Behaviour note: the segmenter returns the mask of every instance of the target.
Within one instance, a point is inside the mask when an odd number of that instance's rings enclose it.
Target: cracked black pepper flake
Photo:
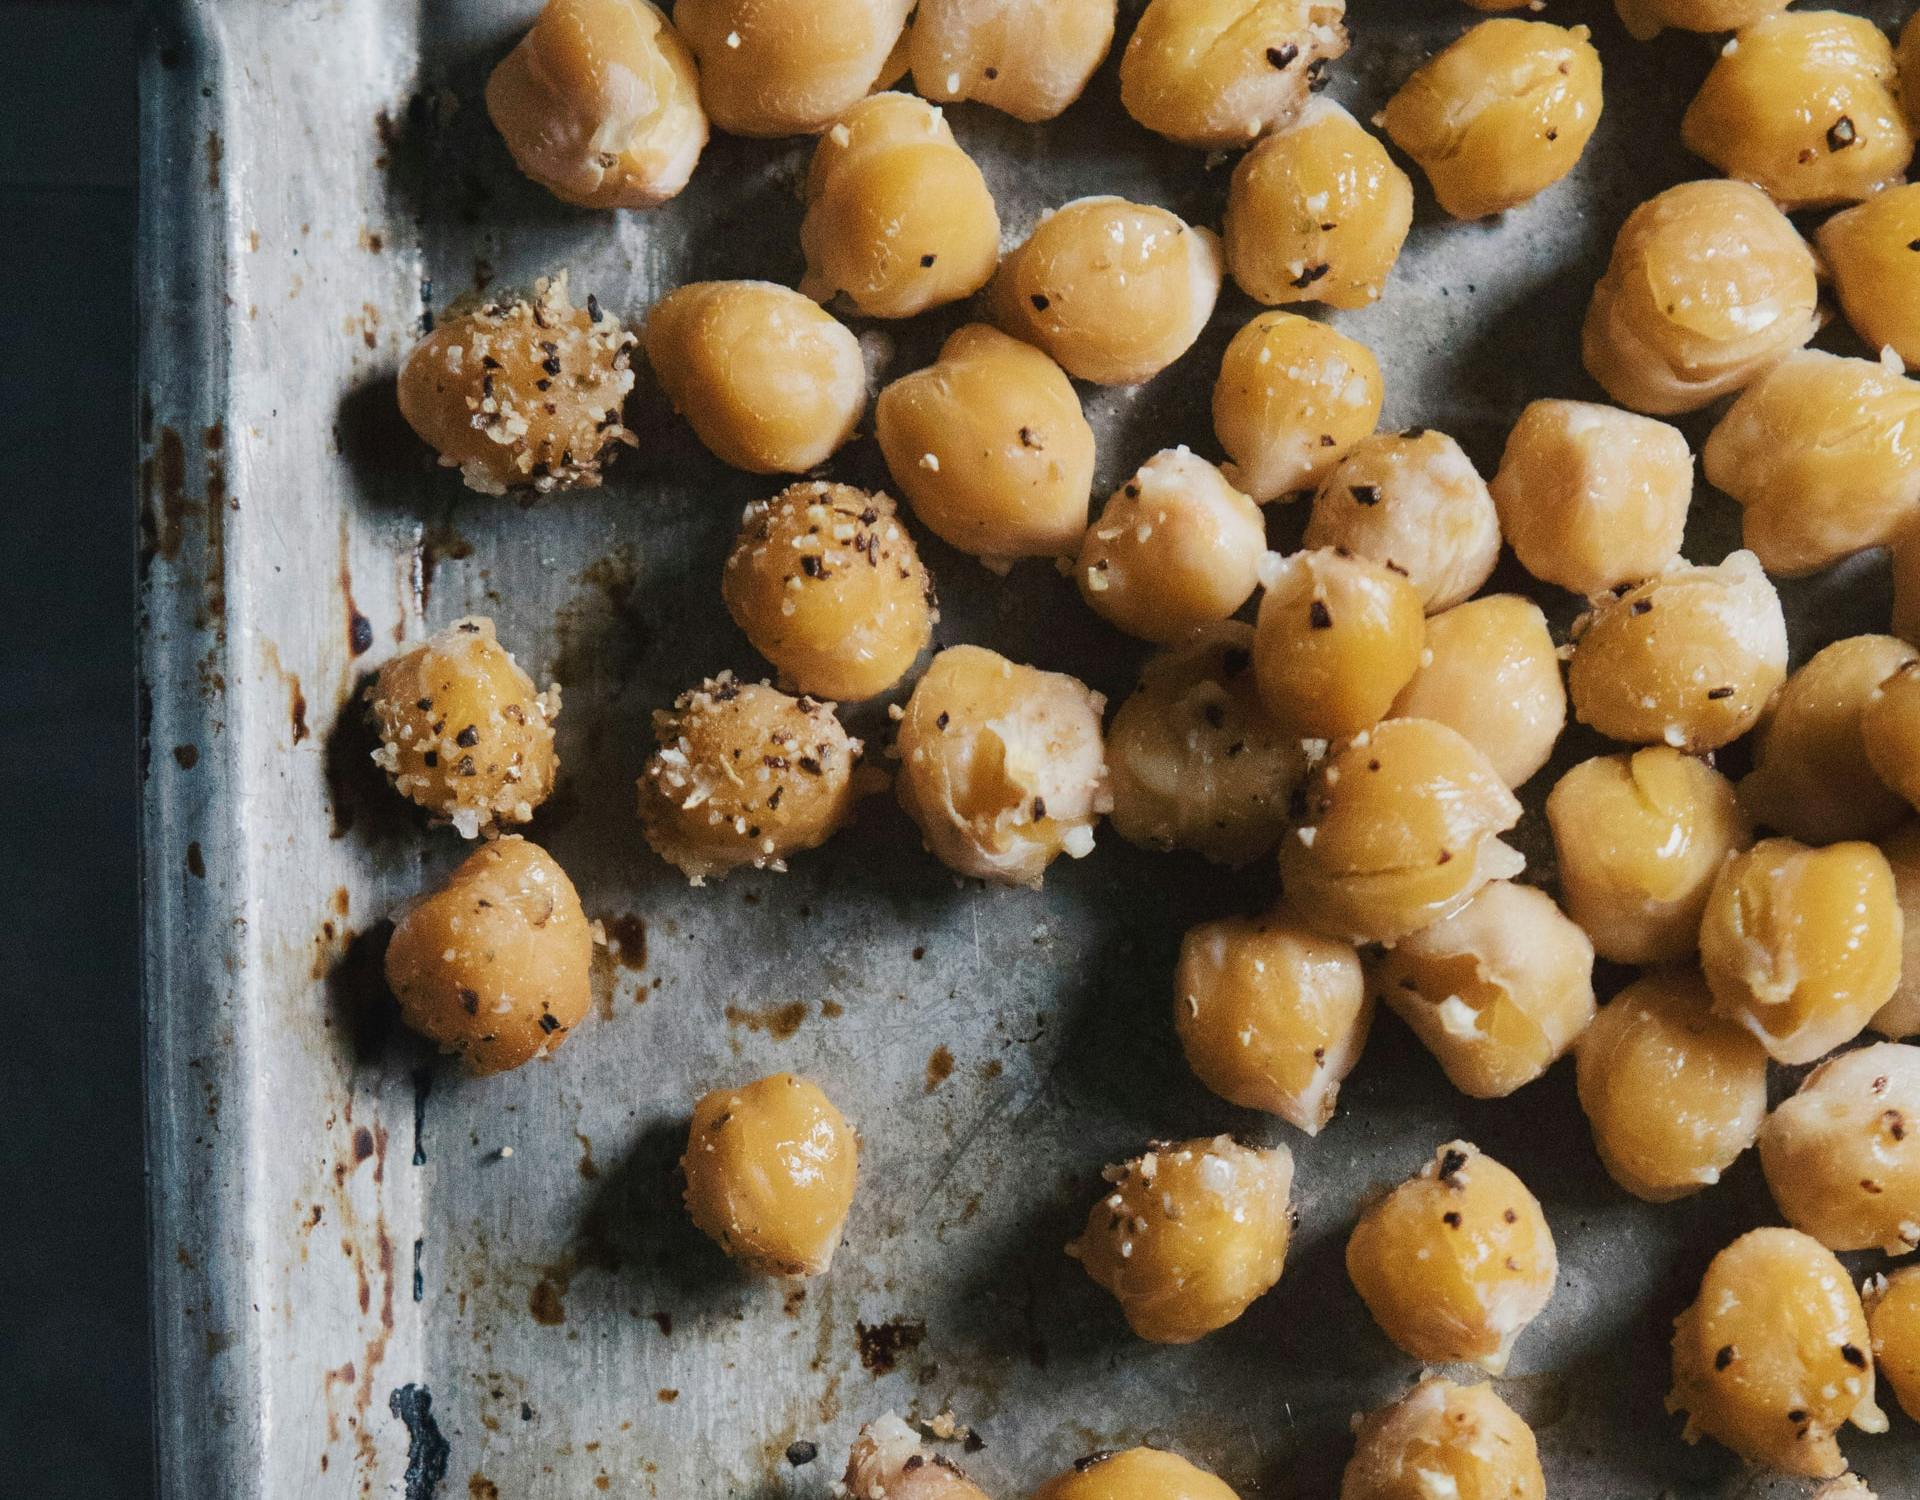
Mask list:
[[[1721,1346],[1714,1357],[1714,1365],[1716,1370],[1724,1370],[1731,1364],[1735,1357],[1735,1350],[1733,1345]]]
[[[458,993],[463,1010],[469,1015],[477,1015],[479,999],[477,992],[470,988],[461,987]]]
[[[988,82],[995,81],[999,78],[999,68],[992,66],[988,66],[983,71],[983,76]]]
[[[1300,49],[1296,44],[1287,43],[1280,46],[1267,48],[1266,57],[1270,65],[1276,69],[1284,69],[1298,59]]]
[[[1031,304],[1036,311],[1046,311],[1050,306],[1050,298],[1044,294],[1036,293],[1031,295],[1030,300]]]
[[[1032,802],[1031,812],[1034,820],[1044,820],[1047,815],[1046,803],[1043,798],[1036,796]]]
[[[1323,601],[1315,600],[1310,603],[1309,612],[1309,622],[1312,629],[1318,630],[1331,628],[1333,623],[1329,609]]]
[[[811,756],[801,756],[797,763],[800,770],[809,775],[818,776],[822,774],[822,766],[819,760]]]
[[[1631,606],[1631,613],[1637,616],[1646,614],[1653,609],[1653,601],[1649,599],[1641,599],[1634,602]]]
[[[820,559],[816,556],[809,554],[802,557],[801,562],[801,570],[809,577],[817,579],[826,576],[826,571]]]
[[[429,697],[423,697],[417,700],[416,707],[423,712],[430,712],[433,705],[433,700]]]
[[[949,727],[950,721],[950,714],[943,710],[936,718],[936,726],[939,730],[944,731]]]
[[[1720,686],[1708,691],[1706,696],[1710,700],[1716,701],[1731,698],[1736,690],[1731,686]]]
[[[1829,128],[1826,134],[1827,145],[1830,152],[1836,152],[1855,144],[1858,139],[1858,133],[1851,118],[1843,115]]]
[[[1857,1368],[1865,1369],[1867,1361],[1863,1351],[1851,1343],[1846,1343],[1841,1346],[1840,1351],[1842,1358],[1849,1364]]]
[[[463,777],[473,777],[478,773],[472,755],[462,756],[456,767],[457,773]]]
[[[586,306],[590,322],[597,324],[602,320],[602,311],[596,295],[589,293],[586,299]]]
[[[1788,1411],[1786,1415],[1788,1422],[1797,1425],[1806,1421],[1808,1414],[1804,1409],[1795,1408]]]
[[[1300,274],[1290,280],[1289,285],[1297,289],[1306,289],[1329,274],[1331,268],[1329,263],[1319,263],[1320,264],[1305,267]]]
[[[1437,864],[1444,865],[1450,862],[1454,856],[1452,851],[1444,848],[1439,851]]]
[[[1451,1178],[1467,1164],[1468,1159],[1465,1153],[1449,1147],[1443,1154],[1440,1163],[1439,1177],[1443,1180]]]
[[[1448,1227],[1457,1229],[1462,1227],[1463,1221],[1461,1214],[1457,1211],[1449,1210],[1442,1215],[1443,1221]]]
[[[425,766],[431,769],[437,767],[439,762],[439,757],[437,751],[429,750],[423,753],[423,762]]]
[[[937,253],[926,253],[921,256],[920,263],[923,268],[929,268],[935,265],[937,260]]]
[[[462,748],[471,748],[478,743],[479,735],[476,725],[470,724],[457,733],[456,744]]]
[[[543,1013],[539,1018],[539,1024],[543,1032],[550,1035],[563,1028],[558,1019],[549,1013]]]
[[[794,1467],[801,1467],[811,1463],[817,1459],[819,1451],[815,1443],[805,1440],[799,1440],[790,1444],[785,1451],[785,1456],[789,1464]]]
[[[1350,494],[1358,505],[1370,507],[1380,503],[1380,488],[1376,485],[1355,485],[1349,487]]]
[[[1093,1452],[1075,1460],[1073,1466],[1076,1472],[1085,1472],[1115,1456],[1115,1451],[1102,1449]]]
[[[1019,430],[1019,441],[1023,447],[1036,448],[1041,446],[1037,440],[1031,428],[1023,425]]]

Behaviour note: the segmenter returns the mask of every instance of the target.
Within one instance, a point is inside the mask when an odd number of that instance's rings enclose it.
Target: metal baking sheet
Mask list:
[[[1803,1494],[1710,1446],[1687,1448],[1663,1408],[1668,1327],[1717,1247],[1773,1214],[1750,1157],[1713,1191],[1662,1209],[1627,1200],[1597,1166],[1565,1066],[1503,1104],[1463,1100],[1387,1015],[1319,1140],[1221,1104],[1190,1078],[1170,1032],[1169,978],[1176,937],[1190,921],[1267,902],[1273,877],[1132,850],[1111,835],[1033,894],[962,886],[929,859],[888,799],[786,876],[746,874],[694,892],[646,851],[630,810],[652,710],[701,673],[762,670],[721,609],[717,570],[743,503],[772,489],[707,457],[643,379],[630,418],[643,440],[600,491],[523,505],[466,494],[399,426],[391,379],[425,312],[560,268],[624,316],[695,276],[798,277],[798,185],[810,143],[714,140],[689,191],[660,213],[593,215],[564,208],[515,173],[478,103],[485,74],[536,8],[531,0],[164,0],[150,10],[144,55],[145,865],[151,1169],[162,1492],[169,1496],[822,1496],[860,1422],[884,1410],[954,1413],[986,1442],[967,1462],[991,1493],[1015,1496],[1085,1450],[1148,1441],[1188,1452],[1252,1498],[1332,1495],[1353,1414],[1402,1390],[1416,1370],[1379,1336],[1344,1279],[1340,1253],[1357,1205],[1458,1133],[1513,1164],[1544,1200],[1562,1251],[1562,1284],[1499,1388],[1537,1426],[1552,1494],[1565,1500]],[[396,1030],[377,975],[384,916],[461,856],[460,840],[411,818],[372,773],[354,691],[394,646],[469,611],[487,612],[535,675],[565,684],[562,791],[534,824],[616,939],[594,1016],[553,1060],[489,1081],[467,1081]],[[1386,301],[1334,320],[1381,352],[1389,422],[1445,428],[1490,472],[1511,416],[1532,396],[1595,394],[1576,362],[1579,312],[1628,208],[1700,168],[1679,153],[1676,124],[1715,43],[1679,35],[1632,45],[1602,3],[1548,0],[1547,15],[1592,23],[1607,66],[1607,114],[1578,174],[1523,210],[1483,226],[1445,222],[1427,197]],[[1098,1169],[1148,1140],[1229,1129],[1290,1142],[1298,1156],[1299,1233],[1283,1282],[1234,1326],[1187,1349],[1143,1345],[1061,1249],[1096,1191]],[[744,1280],[685,1223],[672,1170],[694,1096],[779,1067],[817,1077],[862,1130],[862,1186],[832,1275],[796,1288]],[[971,106],[949,115],[990,176],[1011,243],[1045,207],[1094,190],[1134,195],[1216,223],[1228,169],[1152,138],[1123,117],[1111,59],[1063,121],[1033,128]],[[1095,623],[1053,569],[1027,563],[1003,580],[928,540],[945,605],[940,641],[975,640],[1123,693],[1143,652]],[[1142,390],[1088,390],[1102,494],[1157,448],[1182,440],[1214,453],[1205,398],[1222,345],[1254,308],[1230,289],[1196,350]],[[1356,44],[1331,89],[1365,119],[1429,47],[1473,18],[1456,0],[1354,0]],[[1884,566],[1872,558],[1788,590],[1798,654],[1887,618]],[[1845,1444],[1883,1497],[1920,1494],[1920,1431],[1896,1414],[1892,1435]],[[879,378],[927,360],[959,310],[907,325],[858,324]],[[1702,493],[1689,550],[1706,561],[1733,544],[1732,505]],[[1535,880],[1553,877],[1537,805],[1552,774],[1532,784],[1523,839]],[[875,447],[861,439],[833,461],[835,477],[885,484]],[[1272,539],[1288,545],[1302,516],[1278,508]],[[1906,3],[1864,6],[1890,26]],[[1595,748],[1571,733],[1562,764]]]

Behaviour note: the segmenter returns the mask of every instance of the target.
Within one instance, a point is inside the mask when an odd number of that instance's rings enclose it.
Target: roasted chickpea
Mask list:
[[[986,1494],[969,1480],[962,1469],[944,1454],[933,1450],[909,1424],[891,1411],[864,1425],[851,1450],[843,1484],[847,1500],[987,1500]]]
[[[916,90],[924,97],[945,103],[971,99],[1032,123],[1056,117],[1077,99],[1111,47],[1116,23],[1116,0],[920,0],[908,42]]]
[[[1615,0],[1615,5],[1627,30],[1639,40],[1650,40],[1667,27],[1705,33],[1733,31],[1784,9],[1791,0]]]
[[[1078,1460],[1070,1470],[1055,1477],[1036,1491],[1031,1500],[1237,1500],[1234,1491],[1213,1475],[1172,1453],[1143,1446],[1116,1452],[1098,1452]]]
[[[791,1278],[818,1276],[829,1270],[854,1193],[859,1145],[853,1130],[818,1085],[789,1073],[777,1073],[737,1088],[712,1090],[695,1103],[687,1147],[680,1164],[686,1180],[685,1205],[695,1225],[745,1268],[765,1274]]]
[[[635,378],[628,364],[635,337],[590,298],[587,310],[572,307],[565,274],[536,282],[532,301],[510,298],[446,317],[411,350],[398,376],[398,404],[407,424],[437,453],[441,466],[459,469],[466,487],[493,496],[520,489],[538,492],[597,487],[616,446],[636,441],[621,423],[622,408]]]
[[[1679,557],[1693,490],[1693,457],[1684,434],[1664,422],[1600,404],[1560,400],[1530,402],[1511,431],[1491,489],[1503,534],[1531,575],[1587,597],[1653,577]]]
[[[1142,1156],[1105,1171],[1112,1190],[1093,1206],[1081,1236],[1067,1247],[1067,1254],[1080,1261],[1090,1277],[1114,1296],[1134,1333],[1155,1343],[1190,1343],[1234,1321],[1280,1278],[1291,1231],[1292,1156],[1285,1145],[1255,1150],[1223,1135],[1150,1147]]]
[[[987,649],[963,644],[938,652],[911,694],[897,733],[899,799],[934,856],[962,875],[1013,885],[1039,886],[1047,866],[1060,854],[1081,858],[1093,849],[1095,821],[1111,804],[1101,732],[1104,699],[1073,677],[1017,664]]]
[[[1140,638],[1163,643],[1183,639],[1197,628],[1227,619],[1253,594],[1266,551],[1264,519],[1258,505],[1227,482],[1218,468],[1182,447],[1157,453],[1109,500],[1098,521],[1085,533],[1074,575],[1087,604],[1118,628]]]
[[[1865,1291],[1865,1308],[1874,1352],[1881,1372],[1903,1411],[1920,1421],[1920,1263],[1872,1278]]]
[[[1910,823],[1883,839],[1880,846],[1894,877],[1896,896],[1902,915],[1902,960],[1900,978],[1892,998],[1871,1018],[1870,1027],[1884,1035],[1896,1039],[1920,1035],[1920,823]]]
[[[1460,604],[1427,619],[1422,665],[1393,702],[1389,716],[1428,719],[1452,727],[1482,751],[1508,786],[1519,788],[1545,765],[1566,723],[1567,703],[1559,659],[1544,615],[1536,604],[1518,595],[1490,595]]]
[[[1715,1012],[1746,1026],[1777,1061],[1790,1065],[1809,1063],[1857,1036],[1893,993],[1900,974],[1904,925],[1888,861],[1873,845],[1846,841],[1815,850],[1785,838],[1766,839],[1729,859],[1716,878],[1703,917],[1700,939],[1702,969],[1715,997]]]
[[[1356,1420],[1356,1451],[1346,1467],[1339,1500],[1534,1500],[1545,1500],[1545,1485],[1532,1429],[1487,1384],[1460,1386],[1438,1376],[1427,1376],[1401,1399]]]
[[[731,134],[766,137],[816,133],[825,129],[881,82],[912,8],[912,0],[678,0],[673,19],[698,61],[702,101],[713,124]]]
[[[1835,1434],[1848,1422],[1867,1432],[1884,1432],[1887,1418],[1874,1403],[1874,1380],[1865,1315],[1845,1267],[1813,1238],[1787,1228],[1761,1228],[1742,1236],[1715,1256],[1703,1279],[1698,1298],[1675,1322],[1672,1389],[1666,1406],[1687,1416],[1686,1440],[1710,1436],[1751,1462],[1807,1477],[1837,1477],[1846,1467]]]
[[[687,418],[703,444],[725,463],[757,474],[800,473],[823,463],[852,436],[866,402],[866,369],[857,338],[807,297],[788,288],[762,281],[715,281],[684,285],[654,305],[643,330],[647,357],[675,410]]]
[[[1631,743],[1662,743],[1698,754],[1730,743],[1756,724],[1786,677],[1787,637],[1779,596],[1752,553],[1739,550],[1716,566],[1679,566],[1621,594],[1600,597],[1592,611],[1575,622],[1569,678],[1569,692],[1578,719],[1610,737]]]
[[[575,889],[560,866],[540,847],[511,834],[483,844],[467,857],[437,889],[417,899],[397,919],[384,959],[385,976],[408,1026],[457,1057],[471,1073],[484,1075],[511,1069],[557,1048],[585,1016],[591,1003],[592,933]]]
[[[1424,617],[1419,593],[1405,577],[1387,567],[1331,548],[1300,552],[1270,567],[1258,616],[1253,656],[1261,695],[1274,718],[1306,737],[1333,738],[1357,733],[1380,720],[1419,667],[1424,638]]]
[[[1729,180],[1681,183],[1634,209],[1621,230],[1586,315],[1582,338],[1584,366],[1619,404],[1657,416],[1693,411],[1741,388],[1811,338],[1821,324],[1815,258],[1790,221],[1756,188]]]
[[[1912,246],[1920,241],[1920,182],[1884,188],[1863,203],[1831,216],[1820,226],[1815,238],[1846,320],[1865,343],[1876,349],[1891,348],[1910,369],[1920,366],[1920,263]],[[1920,28],[1911,28],[1910,34],[1920,38]]]
[[[947,338],[937,363],[892,382],[876,402],[876,435],[890,471],[920,521],[951,545],[996,564],[1024,556],[1066,556],[1078,547],[1085,530],[1095,454],[1093,433],[1070,381],[1046,354],[989,326],[972,323]]]
[[[889,496],[819,481],[807,481],[749,506],[722,576],[722,592],[730,614],[755,647],[779,669],[783,682],[818,697],[856,702],[883,693],[900,680],[927,645],[935,618],[932,583]]]
[[[1362,1214],[1346,1247],[1346,1266],[1354,1286],[1384,1333],[1407,1354],[1429,1363],[1473,1362],[1496,1376],[1505,1370],[1516,1337],[1547,1307],[1558,1271],[1554,1240],[1537,1199],[1511,1170],[1462,1140],[1441,1146],[1419,1174],[1404,1182]]]
[[[1212,395],[1212,415],[1216,436],[1232,460],[1222,468],[1229,480],[1261,504],[1312,490],[1377,425],[1384,395],[1378,361],[1365,346],[1317,321],[1286,312],[1269,312],[1252,318],[1228,344]]]
[[[744,683],[725,673],[679,696],[671,711],[655,712],[652,726],[659,745],[639,781],[639,814],[649,846],[697,885],[743,866],[784,870],[787,856],[822,845],[849,818],[856,795],[852,774],[863,745],[846,734],[831,705],[806,697],[796,699],[763,684]]]

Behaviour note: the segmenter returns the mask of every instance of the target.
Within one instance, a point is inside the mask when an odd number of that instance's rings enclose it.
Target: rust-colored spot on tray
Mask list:
[[[182,770],[193,770],[200,760],[198,747],[192,744],[181,744],[174,747],[172,755]]]
[[[839,1018],[845,1014],[845,1007],[839,1002],[829,999],[821,1002],[820,1009],[821,1018],[832,1019]]]
[[[787,1040],[795,1034],[806,1018],[807,1006],[805,1001],[795,1001],[758,1010],[750,1010],[732,1005],[726,1006],[724,1013],[729,1024],[743,1027],[753,1033],[765,1032],[777,1040]]]
[[[897,1368],[900,1358],[921,1345],[926,1335],[926,1326],[923,1321],[899,1317],[874,1325],[856,1320],[855,1328],[857,1352],[863,1367],[876,1377],[890,1373]]]
[[[143,503],[141,517],[143,571],[155,555],[169,562],[177,558],[183,541],[185,516],[199,505],[185,494],[186,470],[185,447],[178,431],[169,425],[160,427],[156,447],[140,464],[140,478]]]
[[[187,870],[195,878],[204,879],[207,874],[201,844],[196,840],[189,843],[186,853],[185,860]]]
[[[925,1092],[931,1094],[951,1076],[955,1065],[951,1050],[943,1044],[936,1047],[928,1057],[925,1070]]]
[[[602,924],[608,936],[611,955],[625,968],[636,971],[645,969],[648,955],[646,924],[640,916],[629,913],[602,917]]]
[[[222,167],[224,155],[224,145],[220,132],[213,130],[208,130],[205,140],[205,148],[207,161],[206,182],[209,191],[219,192],[222,182]]]
[[[529,1312],[535,1321],[545,1326],[557,1326],[565,1322],[566,1316],[562,1290],[551,1278],[542,1276],[535,1284],[529,1296]]]
[[[595,1180],[601,1175],[593,1157],[593,1148],[591,1139],[583,1133],[575,1131],[576,1139],[580,1147],[580,1153],[577,1163],[578,1174],[585,1180]]]
[[[500,1492],[497,1485],[480,1473],[476,1472],[469,1477],[468,1490],[470,1500],[500,1500]]]
[[[678,1400],[680,1393],[678,1389],[662,1387],[658,1390],[657,1395],[659,1401],[665,1404],[672,1404]]]
[[[443,561],[462,561],[472,556],[474,548],[471,542],[445,521],[422,529],[415,543],[412,571],[412,586],[418,608],[423,615],[427,612],[438,568]]]

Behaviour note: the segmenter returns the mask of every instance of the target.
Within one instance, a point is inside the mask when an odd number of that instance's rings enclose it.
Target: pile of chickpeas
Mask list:
[[[695,281],[627,319],[555,274],[532,291],[445,316],[399,373],[405,419],[474,490],[546,492],[595,484],[622,447],[634,356],[719,461],[769,480],[713,576],[769,679],[715,672],[660,709],[637,800],[646,842],[696,885],[803,857],[887,782],[933,857],[967,880],[1038,887],[1054,860],[1091,854],[1101,819],[1135,845],[1279,869],[1279,904],[1189,930],[1170,981],[1173,1028],[1197,1078],[1220,1099],[1320,1133],[1383,1005],[1407,1025],[1463,1095],[1504,1100],[1570,1056],[1598,1159],[1624,1192],[1657,1204],[1706,1190],[1752,1146],[1781,1219],[1722,1248],[1674,1329],[1671,1411],[1754,1464],[1813,1479],[1845,1475],[1840,1430],[1884,1431],[1875,1375],[1920,1420],[1920,1263],[1854,1280],[1834,1253],[1920,1250],[1920,830],[1920,381],[1920,183],[1908,183],[1920,106],[1920,18],[1895,42],[1865,19],[1762,0],[1616,0],[1631,32],[1730,33],[1681,127],[1704,170],[1626,215],[1580,332],[1585,368],[1608,402],[1544,397],[1520,410],[1490,477],[1443,431],[1380,432],[1382,369],[1372,350],[1295,307],[1357,308],[1389,296],[1421,176],[1445,216],[1517,214],[1579,162],[1603,110],[1602,64],[1585,27],[1554,24],[1555,0],[1467,0],[1490,13],[1409,74],[1370,123],[1316,93],[1353,45],[1341,0],[1152,0],[1121,42],[1114,0],[918,0],[829,0],[680,0],[671,19],[645,0],[551,0],[487,84],[486,108],[521,170],[568,203],[652,209],[687,185],[709,133],[818,137],[805,185],[802,282]],[[555,787],[558,686],[540,690],[481,619],[462,620],[386,664],[369,696],[394,789],[478,844],[449,880],[399,916],[386,967],[407,1022],[483,1074],[550,1053],[586,1017],[594,932],[565,873],[519,830]],[[1499,1374],[1556,1287],[1554,1230],[1530,1186],[1467,1140],[1441,1142],[1359,1217],[1345,1249],[1351,1283],[1387,1338],[1420,1363]],[[1230,1324],[1282,1279],[1292,1225],[1293,1152],[1221,1135],[1151,1144],[1113,1168],[1068,1249],[1142,1340],[1186,1344]],[[696,1102],[682,1167],[691,1219],[739,1263],[778,1278],[826,1275],[856,1191],[857,1135],[816,1082],[785,1074],[717,1087]],[[1238,156],[1219,232],[1154,205],[1091,195],[1010,227],[941,108],[965,100],[1037,123],[1068,109],[1113,47],[1126,113],[1176,144]],[[1546,1493],[1533,1433],[1491,1386],[1431,1376],[1357,1424],[1342,1500],[1517,1500]],[[965,643],[928,653],[939,616],[920,529],[995,571],[1051,560],[1103,621],[1154,648],[1131,695],[1114,706],[1075,678]],[[1264,308],[1230,338],[1213,379],[1212,433],[1151,456],[1096,508],[1086,386],[1137,386],[1186,361],[1228,280]],[[1835,640],[1794,668],[1776,582],[1891,548],[1895,602],[1887,633]],[[863,1429],[844,1479],[855,1500],[978,1500],[984,1492],[892,1413]],[[1145,1447],[1085,1458],[1036,1492],[1046,1500],[1231,1500],[1228,1487],[1173,1453]],[[873,391],[854,319],[899,320],[971,298],[972,313],[929,363]],[[1745,546],[1718,560],[1683,556],[1697,455],[1669,418],[1713,406],[1703,475],[1742,508]],[[1533,580],[1587,602],[1564,640],[1531,598],[1486,589],[1506,548]],[[1557,872],[1534,884],[1517,845],[1524,787],[1542,793]],[[838,451],[870,431],[899,498],[826,478]],[[1616,746],[1539,785],[1571,717]],[[885,746],[849,735],[840,704],[889,700]],[[1266,506],[1301,501],[1300,549],[1268,551]],[[1769,1064],[1811,1068],[1769,1109]],[[1599,961],[1639,970],[1604,1002]]]

